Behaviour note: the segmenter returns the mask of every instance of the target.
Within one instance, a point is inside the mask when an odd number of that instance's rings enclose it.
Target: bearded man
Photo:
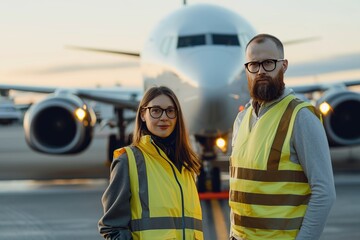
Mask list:
[[[239,113],[234,122],[232,148],[230,160],[230,196],[229,200],[231,224],[230,239],[244,240],[267,239],[319,239],[323,231],[328,215],[336,197],[329,147],[324,129],[321,122],[321,117],[317,110],[309,103],[297,99],[293,90],[284,86],[284,75],[288,66],[288,60],[284,59],[284,50],[283,45],[279,39],[269,34],[259,34],[250,40],[246,47],[246,60],[245,67],[251,99],[243,111]]]

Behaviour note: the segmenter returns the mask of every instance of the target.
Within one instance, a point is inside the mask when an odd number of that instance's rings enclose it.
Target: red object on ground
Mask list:
[[[229,197],[229,193],[228,191],[224,191],[222,192],[203,192],[199,193],[199,196],[200,200],[204,200],[219,199],[228,199]]]

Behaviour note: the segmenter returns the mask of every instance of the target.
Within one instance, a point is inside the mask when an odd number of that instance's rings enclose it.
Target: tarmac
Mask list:
[[[52,156],[33,152],[26,144],[21,125],[12,125],[10,126],[0,126],[0,240],[37,239],[63,240],[67,239],[88,240],[102,239],[97,230],[97,222],[102,214],[101,197],[108,183],[109,168],[105,165],[107,136],[111,130],[96,131],[95,137],[89,148],[84,152],[76,155]],[[327,224],[320,240],[360,239],[360,170],[359,163],[360,155],[358,147],[344,152],[345,157],[339,158],[334,163],[334,174],[337,193],[337,200],[329,216]],[[202,201],[204,235],[206,240],[227,239],[230,225],[228,200],[211,198]],[[226,158],[218,160],[222,170],[223,187],[226,192],[228,177],[226,170]],[[348,161],[347,154],[351,155]]]

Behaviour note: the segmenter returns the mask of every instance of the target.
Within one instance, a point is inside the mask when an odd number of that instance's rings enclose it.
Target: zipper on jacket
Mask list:
[[[171,162],[170,162],[163,156],[162,155],[158,147],[153,141],[151,138],[151,143],[153,144],[157,151],[160,156],[169,164],[171,168],[176,181],[180,189],[181,196],[182,214],[182,224],[183,240],[185,240],[185,221],[184,204],[184,199],[183,190],[181,185],[176,175],[176,173],[174,167]]]

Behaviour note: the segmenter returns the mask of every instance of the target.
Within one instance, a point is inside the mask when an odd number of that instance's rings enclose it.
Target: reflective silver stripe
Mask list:
[[[302,217],[294,218],[260,218],[254,217],[242,216],[235,214],[234,215],[234,221],[235,225],[251,228],[263,229],[274,230],[296,230],[300,229],[303,219]]]
[[[293,170],[280,170],[270,171],[266,170],[250,169],[230,166],[230,173],[232,178],[249,180],[267,182],[298,182],[307,183],[308,181],[306,176],[303,171]]]
[[[288,130],[289,129],[290,121],[292,115],[296,106],[302,102],[297,100],[298,99],[293,99],[288,105],[280,120],[279,124],[278,124],[274,140],[273,141],[271,149],[267,163],[267,170],[278,170],[281,156],[282,150]]]
[[[131,231],[142,231],[146,230],[167,229],[191,229],[195,230],[202,231],[202,220],[190,217],[150,217],[149,206],[148,184],[147,180],[146,167],[145,160],[141,150],[134,146],[130,146],[135,158],[138,174],[139,190],[139,194],[142,210],[142,214],[141,219],[135,219],[131,220]]]
[[[149,203],[148,184],[147,179],[146,166],[143,154],[142,153],[138,148],[134,146],[130,146],[130,147],[133,152],[136,163],[138,173],[139,193],[140,200],[142,209],[142,218],[149,218],[150,216],[149,207]]]
[[[140,219],[136,219],[131,221],[131,227],[132,231],[157,230],[155,229],[182,229],[182,217],[152,217],[154,218]],[[185,228],[188,229],[192,229],[200,231],[202,231],[202,222],[201,220],[189,217],[185,217]]]
[[[248,204],[252,204],[270,206],[294,206],[307,205],[309,201],[311,194],[302,195],[290,194],[263,194],[243,192],[232,190],[230,192],[230,200],[234,202],[244,203]]]

